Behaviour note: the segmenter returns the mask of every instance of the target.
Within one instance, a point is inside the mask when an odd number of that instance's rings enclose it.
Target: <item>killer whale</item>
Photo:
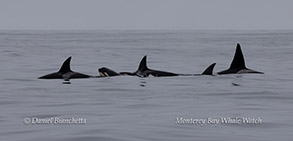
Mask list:
[[[237,43],[236,49],[233,60],[232,61],[229,68],[225,70],[218,72],[217,74],[221,75],[230,74],[248,73],[264,74],[263,73],[263,72],[256,71],[251,69],[247,68],[245,64],[245,60],[242,52],[241,47],[239,43]]]
[[[99,72],[101,77],[116,76],[120,75],[120,74],[108,68],[104,67],[100,68],[99,67],[98,72]]]
[[[156,70],[150,69],[147,67],[147,61],[146,63],[147,56],[144,56],[140,62],[139,66],[137,70],[138,71],[132,72],[134,73],[124,72],[120,72],[121,75],[130,75],[135,76],[133,75],[140,77],[149,77],[147,76],[151,75],[155,77],[159,77],[174,76],[178,76],[178,74],[170,72]]]
[[[151,76],[158,77],[162,77],[179,76],[189,76],[206,75],[213,75],[213,70],[216,63],[211,64],[207,69],[206,68],[202,74],[180,74],[164,71],[157,70],[151,69],[150,70],[147,66],[147,56],[144,56],[140,62],[139,66],[137,70],[138,71],[132,72],[122,72],[118,73],[110,69],[105,67],[101,68],[98,70],[102,77],[103,76],[112,76],[125,75],[143,77],[147,77],[151,75]]]
[[[71,56],[67,58],[63,63],[61,67],[58,72],[51,73],[43,76],[39,77],[39,79],[64,79],[65,81],[69,81],[69,79],[87,78],[93,77],[92,76],[84,74],[77,72],[72,71],[70,67],[71,58],[72,58]]]
[[[149,69],[146,64],[146,56],[144,56],[140,63],[138,68],[137,71],[133,72],[119,72],[119,73],[112,70],[108,68],[104,67],[98,69],[99,72],[101,76],[108,77],[106,76],[111,76],[126,75],[131,76],[148,77],[150,75],[152,75],[156,77],[169,76],[177,76],[179,75],[171,72],[169,72],[161,71]]]

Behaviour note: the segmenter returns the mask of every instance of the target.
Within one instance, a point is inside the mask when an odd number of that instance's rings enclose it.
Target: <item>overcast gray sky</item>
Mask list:
[[[215,30],[223,30],[227,29],[238,30],[236,29],[245,30],[266,29],[270,30],[279,29],[293,29],[293,0],[0,0],[0,30],[19,29],[70,29],[77,30],[82,29],[87,30],[96,29],[94,30],[123,29],[155,29],[186,30],[190,29],[199,30]]]

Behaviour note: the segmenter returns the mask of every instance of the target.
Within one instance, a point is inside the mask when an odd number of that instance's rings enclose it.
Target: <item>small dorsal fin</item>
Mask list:
[[[147,58],[147,56],[144,56],[141,61],[140,63],[137,71],[142,71],[149,70],[147,66],[146,60]]]
[[[244,57],[242,52],[241,47],[239,43],[237,43],[237,45],[233,60],[231,64],[229,69],[237,68],[238,69],[244,69],[246,68],[245,63]]]
[[[59,71],[57,72],[61,73],[72,72],[72,70],[70,68],[70,62],[72,57],[71,56],[67,58],[62,65]]]
[[[213,75],[213,70],[216,64],[217,63],[214,63],[212,64],[206,69],[205,70],[202,74],[203,75]]]

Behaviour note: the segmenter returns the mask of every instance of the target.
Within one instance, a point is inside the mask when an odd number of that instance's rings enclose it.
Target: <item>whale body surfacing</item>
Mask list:
[[[39,77],[39,79],[64,79],[65,81],[69,81],[71,79],[85,78],[89,78],[92,77],[92,76],[84,74],[77,72],[72,71],[70,67],[71,58],[72,58],[71,56],[67,58],[62,65],[58,72],[56,72],[49,74]]]
[[[251,69],[247,68],[245,64],[245,60],[242,52],[240,44],[238,43],[236,47],[236,51],[235,52],[234,57],[229,68],[226,70],[224,70],[217,73],[220,75],[229,74],[250,73],[263,74],[263,72],[256,71]]]

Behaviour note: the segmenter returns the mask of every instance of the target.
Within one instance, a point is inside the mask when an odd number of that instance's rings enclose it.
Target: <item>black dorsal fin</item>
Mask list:
[[[147,58],[147,56],[144,56],[141,61],[138,68],[138,71],[142,71],[149,70],[147,66],[146,60]]]
[[[72,72],[72,70],[70,68],[70,62],[72,57],[71,56],[67,58],[62,65],[59,71],[57,72],[62,73]]]
[[[237,43],[237,45],[233,60],[231,64],[229,69],[236,69],[234,68],[240,69],[244,69],[246,68],[245,63],[244,57],[242,52],[241,47],[239,43]]]
[[[213,70],[216,64],[217,63],[214,63],[212,64],[206,69],[205,70],[202,74],[203,75],[213,75]]]

